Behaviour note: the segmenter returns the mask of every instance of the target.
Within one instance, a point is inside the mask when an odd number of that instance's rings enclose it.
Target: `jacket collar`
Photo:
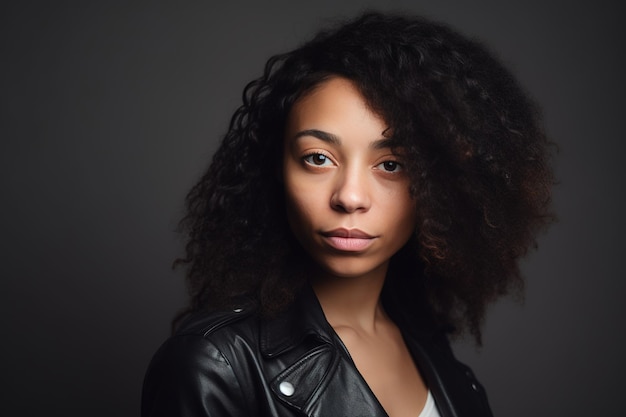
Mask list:
[[[274,318],[262,321],[260,325],[260,351],[268,360],[281,355],[279,360],[273,361],[276,365],[275,374],[270,383],[271,390],[281,401],[308,417],[331,416],[344,416],[348,417],[367,415],[371,417],[386,417],[386,414],[357,370],[345,349],[341,346],[333,329],[327,321],[317,298],[311,287],[307,285],[294,301],[289,309]],[[360,401],[345,401],[346,392]],[[315,338],[317,343],[307,343],[306,338]],[[285,392],[285,386],[290,388]]]
[[[278,361],[280,366],[271,382],[271,389],[282,401],[309,416],[342,415],[346,416],[367,415],[374,417],[382,417],[386,414],[357,370],[347,352],[340,346],[334,331],[327,321],[317,298],[311,287],[306,286],[287,310],[273,318],[262,320],[260,324],[260,352],[268,359],[294,351],[293,358]],[[444,336],[437,338],[430,332],[409,332],[411,326],[398,315],[396,319],[415,362],[435,398],[440,414],[447,417],[457,417],[465,410],[483,409],[486,416],[490,415],[488,404],[481,387],[469,369],[456,361]],[[346,390],[360,399],[359,404],[343,401]],[[315,347],[302,343],[311,336],[322,342]],[[284,382],[293,388],[293,393],[285,394],[281,387]],[[297,348],[306,346],[304,353]],[[341,409],[345,405],[350,405],[350,409]]]
[[[334,331],[327,321],[317,298],[312,288],[307,284],[302,290],[288,309],[282,312],[278,316],[263,320],[260,329],[260,349],[262,354],[267,357],[274,357],[291,350],[301,344],[306,337],[313,336],[325,342],[332,343],[331,338]]]

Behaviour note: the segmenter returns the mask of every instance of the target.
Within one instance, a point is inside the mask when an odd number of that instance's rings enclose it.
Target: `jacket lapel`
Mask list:
[[[433,338],[431,334],[422,338],[405,336],[406,343],[422,375],[430,389],[442,417],[478,416],[483,417],[491,417],[492,415],[484,389],[474,375],[470,368],[457,360],[454,356],[449,344],[445,338]]]
[[[260,339],[261,352],[274,370],[270,384],[272,392],[281,402],[311,417],[343,416],[348,417],[388,417],[355,367],[331,326],[327,322],[315,295],[310,287],[306,287],[289,310],[270,320],[265,320],[261,325]],[[351,397],[348,402],[345,397]]]
[[[452,400],[453,396],[446,384],[442,375],[446,375],[446,371],[442,372],[441,366],[447,366],[446,361],[441,360],[442,352],[437,352],[436,349],[425,349],[423,343],[418,343],[416,339],[410,336],[405,335],[405,341],[422,376],[426,382],[432,394],[439,411],[442,417],[459,417],[457,410],[452,405]]]

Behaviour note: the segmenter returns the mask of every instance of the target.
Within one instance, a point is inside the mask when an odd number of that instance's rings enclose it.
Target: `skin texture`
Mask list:
[[[394,417],[417,416],[423,407],[427,391],[396,325],[389,319],[380,302],[380,296],[390,259],[408,240],[414,231],[416,222],[415,202],[409,194],[409,179],[401,164],[401,155],[395,154],[387,145],[386,122],[368,108],[361,94],[349,80],[335,77],[324,82],[296,102],[288,117],[284,141],[283,175],[289,224],[295,236],[320,268],[312,284],[327,319],[342,340],[360,372],[388,414]]]
[[[353,277],[371,274],[384,274],[390,258],[407,242],[415,227],[415,204],[408,191],[409,180],[400,163],[400,158],[384,145],[387,140],[383,135],[386,125],[382,119],[368,109],[362,97],[349,81],[339,78],[331,78],[298,101],[289,114],[286,131],[283,174],[287,199],[289,224],[296,237],[317,263],[329,274],[339,277]],[[337,229],[352,233],[357,229],[368,235],[369,239],[346,239],[331,236]]]

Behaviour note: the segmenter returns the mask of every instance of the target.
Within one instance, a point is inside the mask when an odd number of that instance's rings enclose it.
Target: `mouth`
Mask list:
[[[336,250],[343,252],[359,252],[365,250],[372,244],[376,237],[357,229],[348,229],[341,228],[332,230],[320,232],[324,240],[329,246]]]

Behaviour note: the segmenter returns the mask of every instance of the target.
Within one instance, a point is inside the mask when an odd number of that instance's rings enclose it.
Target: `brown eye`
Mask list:
[[[331,164],[331,160],[325,155],[320,153],[314,153],[309,155],[308,155],[303,158],[306,163],[317,166],[326,166],[330,164]]]
[[[387,172],[397,172],[401,170],[402,168],[401,164],[395,161],[386,161],[378,165],[379,169],[381,169]]]

